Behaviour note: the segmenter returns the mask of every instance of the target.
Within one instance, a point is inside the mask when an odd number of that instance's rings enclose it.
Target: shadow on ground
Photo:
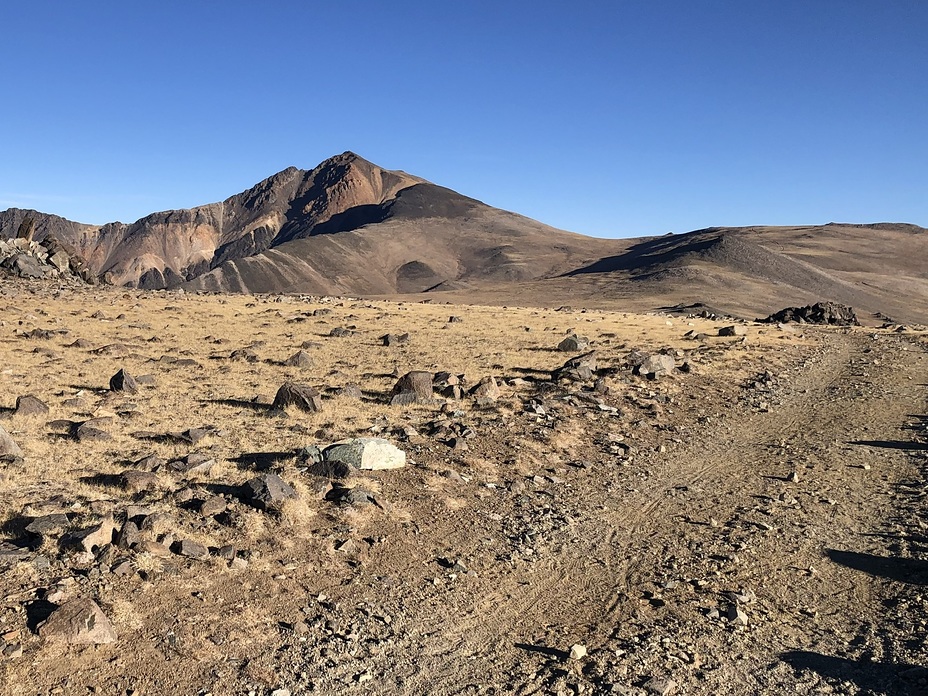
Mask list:
[[[918,683],[928,677],[928,669],[917,665],[864,662],[805,651],[790,651],[782,655],[781,659],[795,669],[813,671],[826,678],[852,682],[860,688],[888,696],[928,696],[928,688]]]
[[[872,441],[868,440],[863,440],[859,441],[852,441],[847,444],[853,445],[892,449],[917,451],[922,450],[928,450],[928,444],[912,441],[890,440],[876,440]]]
[[[846,567],[864,572],[870,575],[910,584],[928,586],[928,562],[919,559],[886,557],[863,553],[827,549],[826,553],[830,560]]]

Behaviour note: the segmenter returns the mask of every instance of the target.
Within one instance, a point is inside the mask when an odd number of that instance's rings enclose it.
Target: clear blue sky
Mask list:
[[[0,138],[0,207],[30,207],[85,222],[133,221],[146,213],[219,201],[292,164],[305,169],[347,149],[389,169],[403,169],[463,193],[562,228],[599,236],[636,236],[722,225],[900,221],[928,224],[928,0],[685,0],[392,2],[351,0],[339,2],[204,0],[30,2],[5,2],[0,10]]]

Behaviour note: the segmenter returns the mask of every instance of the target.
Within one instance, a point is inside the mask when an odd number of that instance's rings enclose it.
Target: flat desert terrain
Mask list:
[[[11,280],[0,287],[0,426],[9,437],[0,470],[0,690],[10,696],[63,694],[293,696],[300,694],[659,694],[928,694],[926,515],[928,435],[928,335],[916,326],[852,327],[781,326],[609,309],[507,307],[303,296],[197,294]],[[331,445],[347,440],[365,451],[358,467],[344,453]],[[297,397],[274,401],[285,382]]]

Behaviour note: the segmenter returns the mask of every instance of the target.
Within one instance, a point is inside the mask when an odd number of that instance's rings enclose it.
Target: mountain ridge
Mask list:
[[[440,293],[448,299],[563,303],[573,298],[653,309],[679,298],[685,305],[699,300],[746,316],[768,314],[788,303],[830,300],[928,323],[928,230],[909,223],[831,223],[802,226],[710,227],[683,234],[626,239],[600,239],[559,230],[513,212],[505,211],[405,172],[381,168],[349,151],[328,159],[308,171],[291,166],[222,201],[191,208],[154,212],[133,223],[81,224],[54,215],[17,209],[0,212],[0,237],[13,237],[25,215],[36,219],[36,239],[54,235],[77,251],[91,269],[110,283],[150,289],[179,288],[193,291],[375,295],[382,296]]]

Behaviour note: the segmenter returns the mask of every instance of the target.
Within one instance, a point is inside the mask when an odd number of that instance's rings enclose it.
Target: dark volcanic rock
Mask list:
[[[295,406],[303,411],[312,412],[322,411],[322,403],[321,394],[310,386],[291,382],[287,382],[279,388],[271,408],[279,411],[289,406]]]
[[[276,474],[268,473],[257,476],[244,484],[243,491],[243,498],[249,503],[262,510],[275,510],[280,508],[286,500],[298,497],[296,491]]]
[[[842,326],[859,326],[859,322],[855,313],[851,307],[831,302],[820,302],[815,304],[803,307],[789,307],[760,320],[767,323],[788,323],[792,322],[799,323],[837,325]]]
[[[137,393],[139,385],[136,380],[128,373],[124,369],[120,369],[110,380],[110,390],[129,393]]]

